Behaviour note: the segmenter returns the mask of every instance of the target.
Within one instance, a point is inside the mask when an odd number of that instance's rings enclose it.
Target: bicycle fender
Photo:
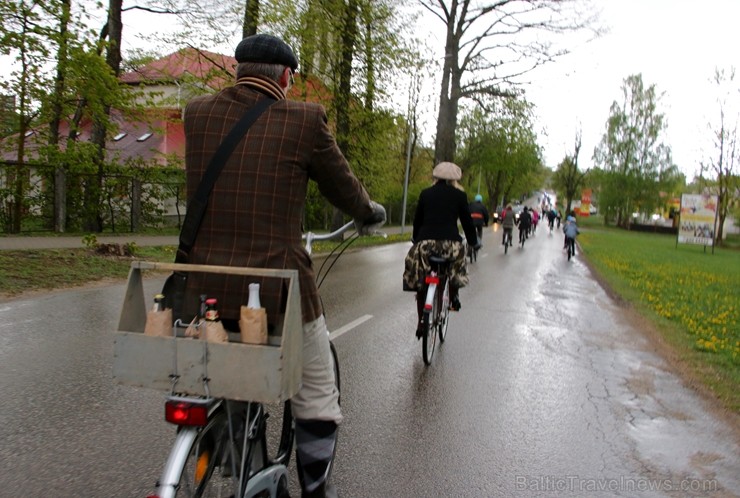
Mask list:
[[[431,309],[433,305],[433,302],[434,296],[436,292],[437,284],[430,284],[427,290],[427,291],[424,308],[427,309]]]
[[[178,431],[177,436],[158,484],[157,496],[161,498],[174,498],[177,490],[181,475],[180,475],[191,448],[195,440],[198,433],[198,427],[185,427]]]

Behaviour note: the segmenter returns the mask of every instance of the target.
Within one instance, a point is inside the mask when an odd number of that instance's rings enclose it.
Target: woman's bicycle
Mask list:
[[[505,255],[508,251],[508,248],[512,246],[512,230],[514,229],[508,229],[504,228],[503,242],[505,253]]]
[[[445,340],[449,321],[450,301],[449,281],[451,260],[433,255],[429,257],[430,271],[425,277],[423,288],[417,292],[417,300],[423,300],[424,304],[422,314],[422,347],[423,359],[426,365],[430,365],[434,353],[437,335],[441,344]]]
[[[190,395],[177,391],[183,366],[178,371],[176,352],[174,370],[170,370],[171,391],[165,402],[165,420],[177,426],[176,437],[152,498],[230,497],[239,498],[269,498],[288,497],[288,468],[294,440],[294,424],[289,400],[282,402],[282,424],[278,443],[274,456],[269,455],[267,423],[270,414],[264,402],[237,401],[211,394],[213,380],[208,370],[211,365],[206,358],[229,346],[218,344],[203,352],[204,370],[192,383],[199,381],[203,384],[194,389],[201,395]],[[338,244],[327,257],[317,273],[319,286],[344,250],[360,235],[356,233]],[[350,222],[334,232],[320,235],[309,233],[304,236],[307,251],[311,254],[313,241],[333,239],[350,229],[355,223]],[[293,320],[288,319],[288,310],[284,321],[291,321],[293,328],[301,327],[299,298],[294,295]],[[334,345],[330,341],[337,391],[340,386],[339,366]],[[127,383],[123,372],[124,383],[143,385],[140,372],[127,374],[133,378]],[[185,347],[202,342],[204,348],[208,348],[209,342],[185,339]],[[186,327],[178,320],[175,325],[175,335],[180,336],[176,329]],[[128,330],[124,324],[125,305],[119,330]],[[276,369],[285,370],[287,365],[278,364]],[[210,267],[221,269],[220,273],[227,273],[224,267]],[[192,369],[194,365],[186,364],[183,369]],[[297,284],[290,292],[297,294]],[[277,351],[281,357],[290,353]],[[127,356],[117,350],[119,358]],[[272,348],[257,345],[265,351]],[[167,265],[183,267],[196,265]],[[209,267],[197,266],[202,270]]]
[[[466,244],[467,252],[470,263],[475,263],[473,262],[477,261],[477,257],[479,249],[477,246],[472,246],[468,244]],[[479,241],[482,240],[479,235]]]

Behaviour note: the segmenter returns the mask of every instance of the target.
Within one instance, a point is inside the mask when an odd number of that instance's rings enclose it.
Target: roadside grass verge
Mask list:
[[[103,256],[90,249],[59,249],[0,251],[0,295],[15,296],[28,292],[72,287],[107,279],[122,279],[127,277],[131,261],[137,259],[156,261],[174,261],[174,246],[172,247],[153,247],[135,248],[135,257]]]
[[[677,244],[675,236],[632,232],[595,225],[593,220],[582,224],[584,228],[578,239],[588,260],[595,270],[622,299],[633,304],[638,311],[654,323],[680,362],[714,394],[728,410],[740,414],[740,303],[737,292],[740,287],[740,252],[734,249],[715,248],[714,254],[700,246]]]
[[[26,292],[58,289],[78,286],[106,279],[123,279],[127,277],[132,260],[141,260],[163,262],[174,262],[176,246],[153,246],[142,247],[127,243],[123,236],[122,241],[133,253],[133,257],[114,256],[97,254],[92,248],[0,251],[0,296],[11,297],[18,296]],[[411,234],[401,235],[390,235],[386,238],[378,237],[360,237],[349,246],[349,250],[355,248],[410,240]],[[317,255],[330,252],[338,243],[330,241],[318,241],[313,243],[313,252]]]

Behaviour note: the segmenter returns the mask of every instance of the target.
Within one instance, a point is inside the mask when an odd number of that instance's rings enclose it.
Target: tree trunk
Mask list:
[[[356,20],[358,12],[357,0],[349,0],[343,18],[343,26],[341,36],[341,57],[339,67],[339,82],[337,96],[337,143],[349,161],[351,153],[349,146],[350,128],[350,115],[349,108],[351,100],[351,86],[352,68],[357,32]]]
[[[59,128],[63,112],[62,105],[65,88],[65,80],[68,63],[68,28],[71,6],[71,0],[62,0],[62,14],[59,32],[60,39],[57,60],[57,69],[52,106],[52,118],[50,124],[50,131],[49,144],[54,147],[59,144]],[[55,169],[53,186],[54,190],[54,231],[60,233],[66,232],[66,164],[58,164]]]
[[[106,140],[106,124],[110,111],[110,105],[104,105],[104,115],[94,120],[91,141],[97,146],[98,150],[95,160],[97,164],[97,174],[95,179],[88,182],[88,189],[86,189],[86,228],[90,231],[101,232],[103,228],[101,207],[101,197],[104,178],[104,171]],[[106,57],[106,62],[116,76],[120,74],[121,55],[122,23],[121,13],[122,9],[122,0],[110,0],[107,25],[108,33],[108,43]]]
[[[246,0],[242,37],[245,38],[256,34],[259,20],[259,0]]]
[[[139,230],[141,221],[142,211],[141,204],[142,206],[142,184],[141,180],[137,178],[133,178],[132,181],[131,210],[131,231],[136,232]]]
[[[373,45],[371,41],[373,33],[372,24],[370,20],[369,21],[370,16],[366,16],[369,18],[365,21],[365,56],[367,67],[365,102],[365,110],[372,111],[374,107],[374,102],[376,90],[375,59],[374,61]]]
[[[337,115],[337,143],[349,162],[352,152],[350,144],[351,129],[350,116],[352,63],[357,35],[357,26],[356,21],[358,13],[358,5],[357,0],[349,0],[345,8],[343,19],[343,27],[341,35],[341,57],[339,67],[339,85],[336,97],[337,103],[336,109]],[[343,215],[339,210],[335,209],[332,218],[332,229],[337,229],[342,225]]]

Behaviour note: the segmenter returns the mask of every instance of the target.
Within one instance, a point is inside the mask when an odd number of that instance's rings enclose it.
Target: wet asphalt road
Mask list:
[[[341,363],[344,419],[334,478],[343,497],[634,496],[740,496],[740,448],[734,428],[714,416],[695,393],[684,387],[593,279],[579,257],[569,263],[561,251],[563,236],[542,230],[521,249],[500,250],[500,234],[488,228],[478,262],[471,266],[471,284],[460,292],[464,309],[452,317],[447,340],[436,353],[431,368],[423,365],[420,343],[414,338],[415,312],[412,294],[401,292],[402,259],[409,244],[391,245],[345,254],[321,287],[330,329],[343,334],[335,339]],[[0,441],[0,497],[142,497],[151,492],[175,432],[162,420],[164,393],[115,385],[111,378],[112,342],[123,294],[123,285],[113,285],[0,303]],[[148,282],[147,296],[161,288],[161,280]]]

